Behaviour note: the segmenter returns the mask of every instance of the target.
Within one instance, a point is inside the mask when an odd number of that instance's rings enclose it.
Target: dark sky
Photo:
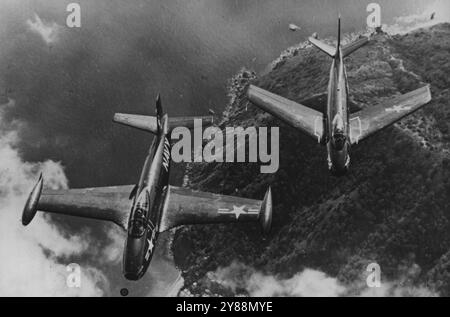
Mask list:
[[[336,35],[336,16],[341,12],[344,32],[361,30],[365,28],[367,0],[353,0],[176,0],[162,1],[89,0],[77,1],[81,5],[82,25],[81,29],[70,29],[65,26],[67,4],[75,1],[59,0],[0,0],[0,90],[10,89],[9,96],[16,100],[16,106],[7,111],[8,120],[19,120],[25,123],[20,130],[20,152],[26,161],[40,161],[51,159],[63,162],[71,187],[85,187],[135,183],[151,139],[150,135],[112,124],[111,119],[115,111],[145,114],[154,114],[154,97],[161,92],[165,109],[171,115],[198,115],[207,113],[209,107],[221,113],[226,102],[226,81],[243,66],[260,71],[286,48],[304,40],[315,31],[324,36]],[[420,12],[428,1],[409,0],[391,1],[377,1],[382,7],[382,23],[391,23],[394,17]],[[39,36],[28,29],[27,20],[33,19],[35,13],[46,23],[59,25],[58,39],[49,45]],[[286,28],[290,22],[303,27],[300,32],[292,33]],[[76,225],[86,225],[85,221],[76,221]],[[115,266],[111,271],[121,274]]]

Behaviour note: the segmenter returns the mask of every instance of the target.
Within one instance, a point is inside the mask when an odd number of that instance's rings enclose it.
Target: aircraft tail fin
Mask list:
[[[162,105],[161,98],[160,94],[158,94],[156,100],[156,112],[157,134],[159,135],[161,131],[162,128],[161,119],[163,115]]]
[[[335,57],[337,57],[339,56],[339,52],[341,47],[341,18],[339,14],[338,21],[338,31],[337,44],[336,53]]]

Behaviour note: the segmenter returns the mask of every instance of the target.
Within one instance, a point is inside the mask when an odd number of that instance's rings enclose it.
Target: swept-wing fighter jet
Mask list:
[[[116,114],[113,121],[156,134],[143,167],[139,181],[136,185],[84,189],[50,190],[44,189],[42,175],[32,191],[26,203],[22,216],[23,225],[28,225],[38,211],[110,221],[116,224],[127,232],[123,258],[123,272],[126,279],[139,280],[148,269],[159,233],[183,225],[260,221],[264,234],[270,230],[272,217],[272,200],[270,187],[265,195],[264,201],[202,192],[168,185],[171,159],[171,149],[170,130],[179,125],[192,126],[193,118],[177,118],[171,119],[166,115],[162,115],[161,101],[159,96],[156,102],[156,116],[142,116],[126,114]],[[211,122],[212,118],[206,117],[205,122]]]
[[[247,96],[251,102],[309,136],[327,146],[329,170],[336,175],[342,175],[346,173],[350,165],[350,147],[356,144],[375,133],[391,125],[420,108],[431,101],[431,93],[428,85],[401,96],[397,96],[385,103],[369,107],[355,113],[351,113],[351,104],[348,99],[348,88],[347,77],[343,59],[368,43],[369,39],[364,37],[341,47],[341,25],[339,17],[337,48],[322,42],[315,36],[309,38],[310,43],[332,58],[332,62],[328,90],[324,99],[327,99],[326,109],[312,109],[318,107],[309,107],[292,101],[252,85],[248,87]]]

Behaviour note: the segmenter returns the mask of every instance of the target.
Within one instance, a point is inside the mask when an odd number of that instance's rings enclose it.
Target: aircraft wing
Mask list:
[[[49,190],[43,189],[43,180],[42,176],[30,195],[28,199],[22,215],[22,223],[27,226],[34,217],[37,211],[74,216],[107,221],[111,221],[126,231],[131,204],[129,197],[134,185],[124,186],[94,188],[59,190]]]
[[[196,191],[180,187],[168,186],[166,196],[163,207],[159,232],[163,232],[170,229],[183,225],[200,224],[225,223],[246,222],[260,222],[266,234],[270,229],[272,216],[272,201],[270,187],[263,201],[257,200]]]
[[[250,85],[247,94],[249,100],[259,107],[285,122],[293,127],[298,129],[317,140],[320,142],[324,134],[323,118],[323,114],[320,112],[297,103],[275,94],[271,93],[256,86]]]
[[[429,85],[400,96],[393,99],[384,104],[380,104],[372,107],[367,108],[350,116],[350,136],[352,144],[356,144],[360,141],[381,130],[395,123],[410,114],[416,111],[431,101],[431,93]]]
[[[113,121],[117,123],[135,128],[157,134],[157,120],[155,116],[150,116],[130,114],[116,113],[114,116]],[[197,117],[169,117],[169,131],[177,127],[186,127],[189,129],[194,129],[194,119],[202,119],[202,127],[213,125],[214,116],[199,116]]]

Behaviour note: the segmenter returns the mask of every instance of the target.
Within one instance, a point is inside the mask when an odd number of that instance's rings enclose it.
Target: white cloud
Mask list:
[[[83,234],[75,236],[70,236],[60,231],[45,217],[40,212],[28,227],[24,228],[20,222],[21,214],[27,196],[37,179],[40,172],[45,174],[46,185],[56,188],[67,188],[68,182],[61,164],[51,161],[47,161],[40,163],[29,163],[22,160],[15,146],[18,135],[14,132],[8,132],[0,136],[0,278],[0,296],[99,296],[103,294],[103,289],[108,286],[107,280],[99,270],[89,266],[81,268],[81,288],[67,288],[66,280],[69,273],[66,269],[66,265],[71,263],[61,263],[62,259],[66,259],[70,256],[79,255],[89,247],[89,242],[85,239]],[[2,126],[2,119],[0,114],[0,126]]]
[[[339,282],[337,278],[331,277],[325,273],[317,270],[306,269],[293,275],[293,277],[284,279],[275,275],[265,274],[239,262],[234,262],[228,266],[220,268],[214,272],[209,272],[207,276],[210,280],[230,289],[235,293],[244,290],[252,297],[268,297],[283,296],[306,297],[327,297],[350,296],[373,297],[427,297],[438,296],[438,294],[423,286],[412,286],[408,279],[412,270],[416,271],[421,269],[416,265],[406,272],[404,276],[393,282],[387,281],[382,281],[380,288],[368,288],[365,283],[365,277],[363,273],[361,280],[354,281],[351,285],[345,285]]]
[[[362,291],[359,295],[361,297],[436,297],[439,295],[433,292],[425,287],[421,286],[417,287],[404,287],[397,283],[387,282],[389,283],[382,283],[380,288],[367,288]]]
[[[328,276],[324,273],[319,271],[309,269],[305,269],[304,271],[295,275],[289,279],[277,279],[273,276],[269,276],[259,273],[254,273],[250,278],[247,288],[251,296],[256,297],[290,296],[303,297],[336,297],[342,295],[345,291],[345,287],[341,286],[336,279]]]
[[[35,33],[41,36],[45,43],[48,45],[52,44],[56,42],[58,38],[60,30],[60,26],[54,22],[51,23],[43,21],[35,12],[34,19],[28,19],[26,22],[30,30]]]
[[[208,274],[211,280],[219,283],[224,286],[229,288],[235,292],[239,289],[245,289],[251,297],[264,297],[285,296],[308,297],[336,297],[342,295],[346,292],[346,288],[340,284],[336,278],[329,277],[325,273],[315,270],[307,269],[294,275],[293,278],[283,279],[273,275],[268,275],[255,270],[252,268],[238,262],[233,262],[230,266],[218,269],[216,272]]]
[[[439,23],[450,22],[450,4],[448,0],[435,0],[429,4],[427,8],[421,13],[419,13],[407,16],[402,16],[395,18],[395,24],[387,26],[383,26],[383,30],[390,34],[404,34],[420,28],[429,27]]]
[[[126,240],[126,233],[120,228],[114,224],[108,224],[107,231],[106,230],[108,240],[108,244],[101,251],[100,262],[106,264],[117,264],[121,263],[123,254],[124,241]]]

